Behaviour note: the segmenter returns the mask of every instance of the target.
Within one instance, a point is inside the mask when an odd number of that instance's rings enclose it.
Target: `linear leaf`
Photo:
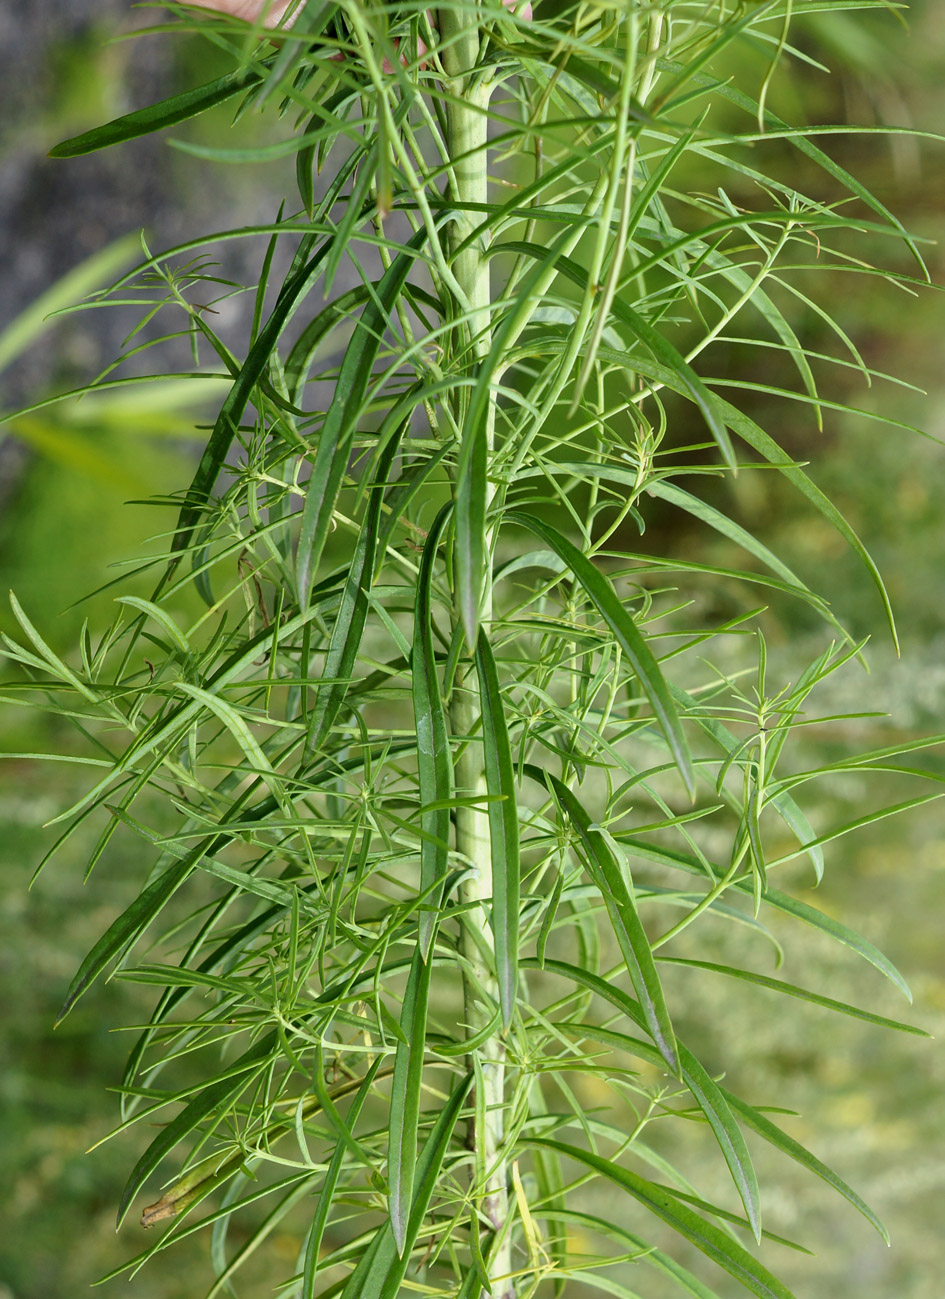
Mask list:
[[[76,1003],[112,960],[121,956],[155,919],[174,893],[192,872],[208,849],[212,840],[207,839],[184,860],[171,865],[139,895],[129,907],[116,918],[86,956],[71,983],[56,1022],[61,1023]]]
[[[390,1110],[389,1158],[389,1189],[390,1221],[398,1255],[403,1256],[406,1246],[414,1187],[423,1066],[426,1047],[427,1010],[433,962],[424,958],[418,946],[415,951],[405,992],[400,1024],[405,1040],[398,1042],[395,1058]]]
[[[573,792],[555,777],[536,768],[526,767],[526,771],[543,782],[556,798],[579,835],[589,870],[603,897],[649,1032],[669,1068],[678,1076],[680,1067],[675,1035],[648,937],[638,915],[632,885],[605,836],[599,829],[592,828],[591,818]]]
[[[120,1227],[135,1196],[151,1174],[174,1148],[207,1118],[215,1113],[220,1113],[229,1102],[252,1081],[252,1075],[265,1068],[277,1046],[277,1034],[273,1030],[226,1068],[226,1075],[200,1092],[155,1138],[134,1167],[121,1196],[117,1222]]]
[[[537,263],[518,285],[514,308],[505,315],[491,342],[489,353],[477,368],[475,384],[463,424],[455,478],[456,528],[455,557],[458,601],[468,646],[474,651],[477,639],[488,547],[486,528],[489,452],[486,432],[488,412],[494,400],[491,384],[492,376],[500,365],[509,339],[533,313],[535,289],[549,268],[557,262],[570,236],[570,231],[565,231],[550,249],[534,246],[533,253]]]
[[[616,296],[611,305],[612,314],[642,342],[658,363],[674,376],[673,388],[691,399],[699,409],[713,438],[716,442],[726,464],[734,471],[737,467],[734,453],[721,411],[721,402],[706,386],[690,365],[664,335],[624,301]],[[588,287],[588,276],[584,268],[569,258],[560,255],[556,260],[557,269],[575,284],[586,291]],[[547,258],[547,250],[538,245],[520,241],[510,241],[501,245],[502,252],[518,252],[530,257]],[[633,368],[634,358],[628,355],[625,362],[629,368]]]
[[[360,529],[323,665],[322,676],[332,683],[322,686],[312,682],[318,693],[311,711],[302,764],[307,765],[325,740],[345,699],[348,681],[352,676],[367,617],[369,592],[373,582],[377,541],[384,495],[383,489],[407,426],[402,421],[387,440],[380,455],[369,495],[367,508]]]
[[[862,1199],[842,1178],[799,1143],[785,1133],[766,1116],[753,1107],[723,1088],[724,1093],[730,1105],[752,1129],[774,1146],[829,1184],[867,1219],[889,1246],[890,1239],[884,1224]]]
[[[409,1209],[403,1249],[398,1252],[390,1221],[381,1226],[342,1290],[341,1299],[395,1299],[409,1263],[411,1251],[423,1224],[452,1135],[473,1079],[472,1073],[467,1073],[457,1084],[441,1112],[416,1162],[416,1183]]]
[[[548,524],[535,516],[521,511],[511,511],[506,514],[507,521],[525,528],[546,542],[567,565],[579,582],[618,641],[653,709],[690,796],[695,795],[695,782],[691,758],[678,713],[669,688],[652,653],[633,619],[624,608],[611,583],[577,547]]]
[[[518,982],[520,878],[519,830],[513,761],[495,660],[485,632],[480,628],[476,650],[476,663],[481,699],[486,790],[493,799],[488,806],[491,850],[493,893],[491,915],[503,1026],[507,1029],[513,1019]]]
[[[815,908],[770,886],[764,896],[765,903],[810,925],[857,953],[876,968],[898,988],[911,1004],[912,996],[904,977],[882,952],[866,939],[841,922],[820,912]],[[683,852],[621,834],[619,841],[643,859],[678,868],[705,878],[707,872],[699,859]],[[731,886],[736,892],[751,894],[753,886],[745,882],[734,882]]]
[[[311,475],[307,487],[296,560],[296,583],[300,610],[308,609],[310,590],[330,528],[337,499],[348,463],[350,450],[377,355],[392,312],[417,255],[427,238],[426,226],[421,226],[394,260],[379,282],[376,291],[364,309],[346,350],[335,385],[330,406],[321,429]]]
[[[436,517],[425,542],[417,584],[412,655],[412,696],[417,738],[418,783],[421,806],[421,858],[420,891],[425,894],[447,875],[450,829],[450,801],[453,796],[453,772],[447,724],[434,653],[432,623],[432,583],[435,560],[441,534],[453,507],[447,503]],[[420,918],[420,951],[424,960],[428,960],[436,928],[440,891],[438,887],[428,898]]]
[[[757,1240],[761,1238],[760,1198],[756,1176],[747,1146],[720,1089],[694,1055],[677,1039],[680,1075],[702,1111],[718,1143],[743,1203],[749,1223]],[[546,960],[541,968],[550,973],[556,973],[581,985],[619,1009],[647,1033],[649,1028],[641,1007],[635,1000],[597,975],[576,965],[555,960]],[[530,958],[522,963],[529,968],[538,968],[537,960]]]
[[[304,262],[285,283],[266,323],[250,351],[221,408],[180,511],[172,547],[172,555],[177,555],[189,546],[197,523],[208,502],[252,393],[267,369],[271,355],[288,320],[317,277],[320,265],[331,249],[332,240],[329,236],[312,257]]]
[[[844,1002],[815,993],[796,985],[751,971],[720,964],[693,959],[665,957],[661,955],[657,958],[663,963],[693,968],[726,975],[800,999],[830,1010],[862,1020],[871,1024],[918,1036],[927,1037],[932,1036],[921,1028],[869,1012]]]
[[[805,815],[791,795],[784,791],[771,798],[769,805],[775,809],[783,821],[799,840],[812,864],[818,884],[822,878],[824,869],[824,858],[822,848],[815,841],[815,834]],[[681,688],[671,685],[670,690],[674,698],[689,710],[693,720],[727,757],[737,753],[743,746],[726,726],[716,718],[702,714],[695,699]]]
[[[562,1142],[546,1138],[530,1138],[530,1144],[552,1149],[584,1165],[619,1186],[690,1242],[760,1299],[794,1299],[792,1293],[758,1261],[720,1229],[700,1216],[663,1188],[600,1156]]]
[[[168,98],[144,109],[136,110],[58,144],[49,151],[49,157],[59,159],[77,157],[160,130],[198,115],[241,92],[262,83],[263,75],[248,69],[240,69],[213,81]]]
[[[567,1210],[561,1213],[562,1220],[588,1226],[603,1235],[630,1245],[640,1252],[640,1262],[654,1267],[677,1282],[680,1288],[697,1299],[719,1299],[718,1294],[665,1252],[655,1248],[644,1238],[635,1234],[622,1225],[593,1215],[573,1210]],[[543,1152],[536,1150],[536,1155]]]
[[[345,1144],[339,1140],[319,1192],[317,1205],[306,1242],[300,1299],[314,1299],[314,1287],[319,1268],[320,1252],[328,1217],[344,1162]],[[352,1133],[382,1062],[382,1057],[378,1057],[368,1070],[350,1107],[346,1117],[348,1130]]]

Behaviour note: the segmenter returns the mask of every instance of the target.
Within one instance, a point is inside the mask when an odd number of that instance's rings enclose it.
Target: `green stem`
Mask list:
[[[470,1036],[480,1031],[493,1017],[499,994],[488,914],[494,892],[483,751],[480,739],[482,711],[476,670],[467,658],[457,673],[450,704],[450,728],[459,745],[455,768],[456,793],[482,801],[456,809],[455,838],[456,854],[473,869],[461,889],[465,906],[463,935],[465,1019]],[[506,1049],[499,1032],[478,1046],[472,1063],[477,1077],[475,1116],[470,1125],[469,1144],[475,1156],[474,1211],[491,1237],[486,1262],[492,1299],[515,1299],[510,1240],[507,1160],[504,1149],[505,1127]],[[446,142],[451,168],[453,198],[460,203],[476,205],[488,202],[488,106],[492,88],[487,77],[476,69],[480,41],[478,15],[472,10],[439,10],[442,66],[447,75]],[[450,228],[453,274],[461,290],[454,341],[457,368],[470,373],[488,356],[491,343],[491,282],[484,242],[472,238],[462,247],[482,215],[476,210],[458,213]],[[494,423],[490,409],[486,432],[489,463],[494,449]],[[491,588],[483,594],[482,623],[487,626],[491,617]],[[455,628],[463,626],[458,606],[453,617]],[[455,411],[457,427],[462,427],[462,411]]]

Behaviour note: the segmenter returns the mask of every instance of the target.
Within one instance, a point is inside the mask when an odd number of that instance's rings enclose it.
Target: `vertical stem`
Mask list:
[[[481,709],[477,672],[467,657],[457,673],[450,703],[451,731],[460,744],[455,770],[457,794],[483,800],[456,810],[456,851],[473,870],[462,888],[462,901],[470,907],[464,914],[463,938],[465,1019],[472,1034],[489,1022],[499,999],[488,913],[492,901],[493,883],[483,750],[479,740]],[[452,161],[453,197],[458,203],[485,204],[488,198],[487,110],[491,89],[487,76],[475,69],[479,48],[479,16],[473,8],[439,10],[439,27],[443,45],[441,56],[450,97],[445,103],[447,152]],[[474,1153],[478,1196],[477,1211],[494,1234],[487,1265],[493,1299],[514,1299],[508,1216],[507,1165],[503,1150],[505,1118],[505,1045],[499,1032],[477,1047],[473,1063],[477,1071],[477,1098],[468,1142]],[[456,251],[451,268],[467,304],[465,319],[455,333],[458,368],[469,373],[488,355],[491,343],[491,289],[489,267],[482,243],[473,239],[464,249],[459,247],[482,219],[482,209],[458,213],[450,229],[450,245]],[[487,626],[491,616],[491,588],[487,582],[482,605],[482,621]],[[490,408],[486,433],[489,463],[494,448],[494,423]],[[459,608],[454,609],[454,628],[462,627]],[[458,402],[466,401],[465,389],[460,389]],[[464,423],[457,409],[457,428]]]

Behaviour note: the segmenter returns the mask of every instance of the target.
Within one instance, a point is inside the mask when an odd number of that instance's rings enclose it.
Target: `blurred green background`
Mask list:
[[[136,1225],[114,1238],[114,1205],[142,1134],[84,1153],[111,1129],[125,1040],[106,1026],[135,1023],[147,1003],[127,984],[100,985],[55,1033],[54,1017],[76,965],[122,903],[125,868],[120,853],[106,853],[89,885],[83,884],[83,844],[78,837],[28,892],[29,879],[56,835],[42,826],[84,786],[81,771],[13,759],[0,767],[0,1185],[4,1188],[0,1259],[0,1299],[52,1299],[77,1293],[143,1245]],[[803,1117],[790,1130],[850,1181],[886,1221],[894,1241],[890,1251],[830,1189],[757,1151],[774,1230],[814,1243],[814,1259],[771,1248],[767,1261],[803,1299],[940,1299],[945,1271],[945,1063],[938,1043],[902,1037],[808,1008],[789,1018],[759,992],[690,981],[684,1029],[697,1044],[702,1024],[733,1024],[728,1054],[742,1061],[732,1085],[750,1100],[785,1094]],[[156,140],[66,164],[43,157],[54,141],[213,73],[206,44],[156,37],[109,43],[155,17],[112,0],[36,0],[0,13],[0,279],[5,289],[0,330],[70,268],[122,236],[145,229],[154,248],[211,228],[273,217],[287,168],[214,170]],[[775,425],[789,449],[838,502],[871,548],[887,579],[900,622],[904,655],[895,660],[867,577],[824,526],[754,476],[733,488],[739,516],[834,602],[837,613],[860,634],[872,630],[870,695],[887,701],[891,719],[867,723],[854,742],[945,730],[945,456],[935,439],[945,434],[944,299],[933,290],[912,299],[863,281],[843,283],[836,311],[869,362],[929,392],[835,379],[830,395],[925,429],[927,438],[863,418],[829,417],[822,435],[800,414]],[[211,405],[200,406],[194,390],[168,387],[150,396],[58,407],[0,430],[0,589],[12,588],[56,647],[70,648],[83,618],[104,611],[109,593],[78,609],[72,602],[119,573],[108,565],[143,554],[172,516],[125,502],[181,488]],[[906,974],[916,994],[910,1018],[940,1039],[945,1025],[945,822],[938,803],[835,846],[815,902],[876,942]],[[801,71],[779,89],[795,120],[910,123],[933,132],[945,126],[945,15],[933,0],[912,7],[908,34],[891,20],[867,21],[856,43],[827,19],[808,30],[806,51],[838,67],[833,75]],[[0,410],[85,380],[108,364],[133,319],[116,312],[72,315],[16,350],[0,377]],[[945,233],[943,146],[848,138],[830,146],[917,233],[939,241]],[[895,1017],[909,1017],[877,974],[792,927],[784,976]],[[193,1299],[212,1282],[203,1242],[191,1241],[133,1279],[110,1282],[100,1293],[148,1299]],[[68,750],[71,737],[54,723],[9,705],[0,714],[0,749],[7,752]],[[812,816],[818,826],[855,814],[857,805],[905,796],[848,777]],[[856,710],[864,680],[854,667],[838,678],[821,711]],[[776,628],[776,649],[785,663],[811,648],[813,631],[796,622]],[[260,246],[250,241],[222,250],[226,275],[251,281]],[[189,367],[188,351],[173,342],[128,367]],[[715,1174],[708,1150],[702,1172],[698,1144],[686,1167],[711,1196]],[[226,119],[209,116],[188,127],[189,138],[216,139]],[[236,298],[219,326],[238,340],[247,318]],[[657,1282],[643,1270],[626,1278],[647,1299],[663,1299]],[[945,253],[930,249],[932,276],[945,284]],[[839,724],[825,741],[841,753],[851,734]],[[298,1244],[288,1236],[272,1243],[290,1265]],[[664,551],[691,544],[691,537],[659,534]],[[752,357],[732,355],[731,373],[749,374]]]

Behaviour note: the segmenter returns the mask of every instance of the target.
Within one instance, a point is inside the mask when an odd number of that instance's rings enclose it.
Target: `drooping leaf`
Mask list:
[[[308,607],[312,581],[317,571],[348,462],[351,445],[358,429],[365,393],[372,377],[374,364],[391,317],[408,275],[428,237],[426,227],[422,225],[394,260],[381,279],[364,310],[346,350],[334,389],[331,402],[318,436],[318,442],[303,509],[296,561],[296,584],[299,606],[303,611]]]
[[[616,638],[638,678],[642,689],[652,707],[690,795],[694,797],[695,783],[691,758],[677,709],[655,658],[633,619],[624,607],[609,581],[573,543],[538,517],[522,511],[508,511],[506,521],[524,527],[542,539],[563,560],[579,582]]]
[[[928,1033],[919,1027],[881,1016],[846,1003],[811,991],[790,983],[757,973],[753,971],[721,964],[693,959],[668,957],[661,954],[657,959],[664,963],[726,975],[747,982],[865,1021],[874,1025],[914,1035],[928,1037]]]
[[[433,963],[422,956],[419,946],[415,951],[405,992],[400,1023],[403,1036],[396,1049],[390,1111],[390,1133],[388,1162],[390,1222],[398,1255],[403,1257],[406,1247],[413,1200],[423,1068],[426,1050],[427,1014]]]
[[[527,773],[543,783],[552,792],[578,834],[589,870],[603,897],[649,1032],[670,1070],[678,1075],[680,1066],[672,1023],[647,935],[638,915],[632,883],[604,834],[592,825],[591,818],[575,794],[554,776],[526,766]]]
[[[434,567],[441,536],[452,508],[446,504],[436,517],[425,542],[418,579],[414,615],[412,694],[417,737],[418,779],[421,808],[420,887],[423,894],[438,886],[428,899],[420,920],[420,951],[424,960],[428,959],[436,928],[440,881],[445,878],[448,865],[450,826],[449,802],[453,794],[453,767],[446,719],[433,644],[432,586]]]
[[[702,1112],[717,1141],[744,1206],[748,1220],[757,1240],[761,1239],[760,1199],[757,1179],[747,1146],[720,1089],[691,1051],[677,1039],[676,1044],[679,1062],[679,1073]],[[649,1031],[648,1024],[639,1003],[622,991],[592,972],[570,963],[546,959],[542,967],[546,972],[559,974],[609,1002],[645,1031]],[[539,968],[536,959],[528,958],[521,963],[527,968]]]
[[[491,923],[494,939],[500,1003],[504,1028],[509,1028],[514,1014],[518,982],[520,871],[518,815],[513,764],[505,714],[494,656],[484,630],[480,629],[475,653],[481,703],[486,789],[492,799],[488,809],[491,847],[492,893]]]
[[[122,1223],[135,1196],[162,1161],[182,1140],[193,1132],[210,1116],[222,1117],[222,1113],[238,1094],[251,1084],[255,1076],[267,1067],[277,1044],[277,1034],[272,1030],[249,1048],[235,1061],[225,1067],[225,1072],[214,1082],[200,1091],[171,1122],[161,1130],[135,1165],[122,1193],[118,1211],[118,1226]]]
[[[473,1074],[467,1073],[456,1085],[439,1115],[416,1162],[416,1177],[402,1247],[398,1250],[390,1220],[379,1228],[341,1292],[342,1299],[396,1299],[410,1260],[411,1251],[419,1235],[449,1147],[449,1142],[473,1080]]]
[[[322,675],[329,683],[320,687],[314,682],[317,693],[309,718],[303,761],[306,766],[324,742],[344,702],[348,682],[352,676],[368,613],[368,594],[373,582],[377,542],[386,482],[407,426],[401,422],[388,438],[379,459],[369,495],[367,508],[358,536],[323,665]]]
[[[666,1190],[613,1162],[593,1153],[553,1139],[533,1137],[531,1143],[553,1150],[586,1166],[629,1194],[656,1216],[694,1245],[759,1299],[794,1299],[792,1293],[759,1262],[720,1229],[689,1208]]]

